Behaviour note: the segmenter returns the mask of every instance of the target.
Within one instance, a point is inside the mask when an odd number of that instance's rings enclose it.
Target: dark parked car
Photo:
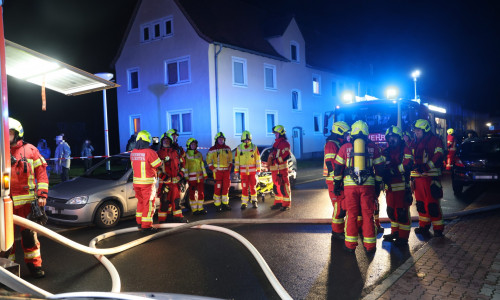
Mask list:
[[[460,194],[462,191],[464,186],[477,182],[500,182],[500,138],[493,138],[481,139],[477,138],[464,141],[460,146],[459,144],[456,159],[452,172],[452,186],[455,194]]]

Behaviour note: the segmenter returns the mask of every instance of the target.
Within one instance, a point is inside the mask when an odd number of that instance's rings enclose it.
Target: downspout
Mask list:
[[[219,110],[219,99],[218,78],[218,56],[222,50],[223,47],[222,44],[214,42],[214,55],[215,75],[215,88],[216,108],[216,114],[217,132],[220,132]],[[219,46],[219,50],[217,52],[216,48],[217,44]]]

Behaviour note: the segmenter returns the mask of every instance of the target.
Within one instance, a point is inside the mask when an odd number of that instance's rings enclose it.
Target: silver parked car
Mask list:
[[[56,223],[80,225],[93,223],[102,228],[109,228],[115,226],[118,222],[120,218],[135,215],[137,205],[137,201],[132,183],[133,175],[129,154],[122,154],[110,157],[98,163],[81,176],[69,181],[63,182],[49,189],[49,193],[45,209],[50,221]],[[183,199],[186,193],[181,192],[181,199]],[[156,199],[157,207],[160,201]]]

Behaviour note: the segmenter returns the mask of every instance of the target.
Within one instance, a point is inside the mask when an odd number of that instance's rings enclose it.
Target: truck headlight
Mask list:
[[[67,201],[66,204],[71,205],[77,205],[86,204],[88,200],[88,196],[76,196],[78,197],[74,197]]]

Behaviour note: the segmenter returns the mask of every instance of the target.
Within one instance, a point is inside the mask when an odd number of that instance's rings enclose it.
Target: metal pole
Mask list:
[[[105,147],[105,155],[108,156],[109,156],[109,143],[108,124],[107,109],[107,105],[106,90],[103,90],[103,100],[104,120],[104,127]]]
[[[414,80],[414,84],[415,98],[414,98],[416,102],[417,98],[417,88],[416,84],[417,82],[417,78],[415,75]]]

